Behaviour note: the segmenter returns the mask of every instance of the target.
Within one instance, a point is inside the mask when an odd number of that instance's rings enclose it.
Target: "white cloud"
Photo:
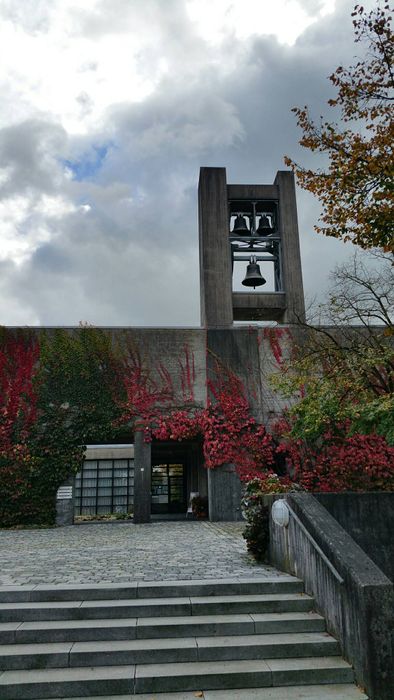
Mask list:
[[[351,61],[354,51],[348,0],[306,0],[281,0],[274,4],[257,0],[145,0],[139,3],[122,0],[25,0],[0,2],[0,88],[4,97],[0,112],[0,282],[2,297],[0,324],[76,324],[83,319],[97,324],[142,325],[198,324],[197,187],[199,166],[226,166],[230,182],[272,182],[287,153],[309,163],[310,156],[297,147],[298,134],[291,106],[308,103],[320,113],[329,89],[325,78],[338,62]],[[338,257],[348,254],[340,243],[323,239],[311,232],[319,207],[301,192],[298,198],[306,290],[324,286],[322,281]]]
[[[245,40],[255,35],[275,35],[281,43],[292,45],[303,31],[319,17],[333,11],[335,4],[334,0],[312,0],[312,2],[300,2],[296,0],[277,0],[273,3],[266,0],[245,0],[241,3],[230,0],[188,0],[186,3],[187,11],[197,30],[202,37],[214,43],[220,42],[229,35],[241,40]]]
[[[38,249],[41,245],[49,240],[51,236],[50,232],[40,223],[34,227],[29,225],[29,221],[35,208],[29,197],[18,196],[0,201],[1,239],[0,260],[12,260],[18,265],[29,259],[34,251]]]

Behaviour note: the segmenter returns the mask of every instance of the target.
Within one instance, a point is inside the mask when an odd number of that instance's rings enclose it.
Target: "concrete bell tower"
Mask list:
[[[304,320],[305,313],[294,178],[291,171],[278,171],[273,185],[227,185],[225,168],[212,168],[204,167],[200,169],[199,192],[199,233],[200,267],[201,323],[204,328],[229,328],[237,321],[275,320],[282,324],[291,324]],[[250,275],[242,282],[248,286],[248,291],[235,291],[233,282],[234,268],[240,262],[249,262]],[[258,262],[272,269],[270,290],[264,291],[251,291],[250,286],[261,286],[266,283],[259,271]],[[252,270],[258,272],[254,276]]]

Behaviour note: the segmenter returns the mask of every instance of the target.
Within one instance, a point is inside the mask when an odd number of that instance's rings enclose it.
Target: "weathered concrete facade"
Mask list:
[[[394,583],[394,545],[393,541],[394,525],[394,492],[370,492],[368,493],[322,493],[314,495],[317,499],[390,580]]]
[[[268,424],[280,411],[281,407],[268,381],[268,376],[277,369],[270,339],[271,330],[255,326],[234,326],[234,321],[273,320],[283,324],[282,329],[304,317],[304,304],[294,180],[292,172],[278,172],[272,185],[251,185],[227,184],[225,168],[201,168],[198,193],[199,203],[199,223],[201,327],[193,329],[173,328],[105,328],[118,340],[132,346],[153,375],[163,365],[171,378],[175,394],[174,406],[182,407],[185,402],[182,369],[190,361],[194,367],[191,404],[198,408],[207,404],[207,379],[214,377],[218,361],[241,379],[249,398],[253,415],[258,420]],[[178,494],[171,508],[186,509],[190,493],[197,493],[209,499],[209,516],[211,520],[236,520],[240,518],[240,481],[231,465],[225,465],[216,473],[206,473],[199,444],[189,445],[182,454],[176,445],[148,445],[140,432],[129,438],[134,443],[133,504],[135,522],[150,522],[152,511],[161,511],[166,489]],[[254,253],[274,270],[274,289],[266,292],[233,290],[233,267]],[[283,337],[284,353],[287,342],[286,331]],[[237,229],[237,221],[244,224],[243,230]],[[97,461],[97,481],[99,476],[99,465]]]
[[[192,386],[193,399],[188,406],[203,407],[207,402],[207,378],[214,379],[218,362],[240,378],[248,394],[252,412],[257,420],[269,423],[281,411],[281,406],[269,383],[269,376],[279,369],[273,353],[270,330],[259,327],[238,327],[224,329],[173,329],[109,328],[103,329],[119,340],[131,344],[154,375],[161,364],[169,371],[175,394],[174,407],[183,407],[184,401],[180,367],[187,356],[194,367],[194,380]],[[151,466],[169,461],[185,463],[185,478],[186,500],[180,515],[185,514],[190,492],[197,492],[209,498],[209,516],[211,520],[240,520],[240,481],[231,465],[226,465],[216,473],[205,470],[201,448],[198,444],[145,443],[141,431],[127,437],[133,447],[129,455],[125,448],[88,448],[87,460],[109,460],[132,455],[133,461],[133,509],[135,522],[150,522],[152,513],[151,503],[152,481]],[[282,343],[284,354],[290,342],[286,334]],[[77,329],[70,329],[71,333],[79,333]]]
[[[119,341],[131,344],[154,375],[161,364],[169,371],[175,394],[174,407],[184,407],[184,397],[180,368],[187,355],[194,368],[194,380],[192,384],[192,399],[187,406],[202,407],[206,405],[207,395],[207,378],[214,379],[218,362],[238,376],[242,382],[248,395],[252,413],[257,420],[268,424],[281,413],[283,406],[270,385],[269,377],[279,370],[272,347],[272,330],[256,326],[237,326],[227,329],[181,329],[102,328]],[[185,463],[185,486],[187,490],[184,515],[190,492],[197,492],[209,498],[211,520],[238,520],[240,516],[240,486],[238,478],[230,466],[224,467],[220,475],[208,474],[204,466],[201,448],[198,444],[167,443],[161,446],[157,441],[151,445],[144,442],[142,435],[138,433],[124,436],[124,441],[130,443],[129,447],[89,447],[86,455],[87,463],[131,459],[133,463],[133,497],[131,502],[136,522],[149,522],[151,517],[151,464],[171,460],[176,463],[180,461]],[[58,502],[58,524],[68,524],[73,506],[64,500]],[[284,356],[292,344],[285,325],[282,330],[286,331],[280,342]],[[80,328],[69,328],[69,333],[80,333]],[[67,523],[65,519],[65,510],[69,511]],[[36,333],[50,330],[43,328]]]

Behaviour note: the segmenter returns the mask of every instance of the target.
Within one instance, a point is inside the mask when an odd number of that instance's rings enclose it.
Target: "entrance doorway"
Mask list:
[[[153,441],[151,451],[151,513],[157,519],[185,519],[189,503],[191,492],[197,492],[202,496],[207,496],[207,479],[206,470],[203,466],[202,452],[200,443],[196,441],[185,441],[181,443],[174,441]]]
[[[186,472],[185,463],[179,463],[152,464],[152,514],[169,513],[184,513],[186,509],[187,496],[186,489]]]

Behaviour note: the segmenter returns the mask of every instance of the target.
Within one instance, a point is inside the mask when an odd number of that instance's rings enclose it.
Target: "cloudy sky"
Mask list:
[[[300,134],[290,107],[308,104],[316,117],[324,112],[326,100],[332,95],[328,76],[337,65],[351,62],[355,53],[350,13],[354,4],[348,0],[0,0],[0,325],[77,325],[81,320],[97,325],[199,325],[197,210],[197,185],[200,166],[226,166],[228,183],[272,183],[277,170],[284,169],[283,157],[285,153],[305,164],[319,164],[297,145]],[[310,195],[297,190],[304,279],[307,296],[325,292],[329,270],[351,253],[354,248],[313,233],[320,206]]]

